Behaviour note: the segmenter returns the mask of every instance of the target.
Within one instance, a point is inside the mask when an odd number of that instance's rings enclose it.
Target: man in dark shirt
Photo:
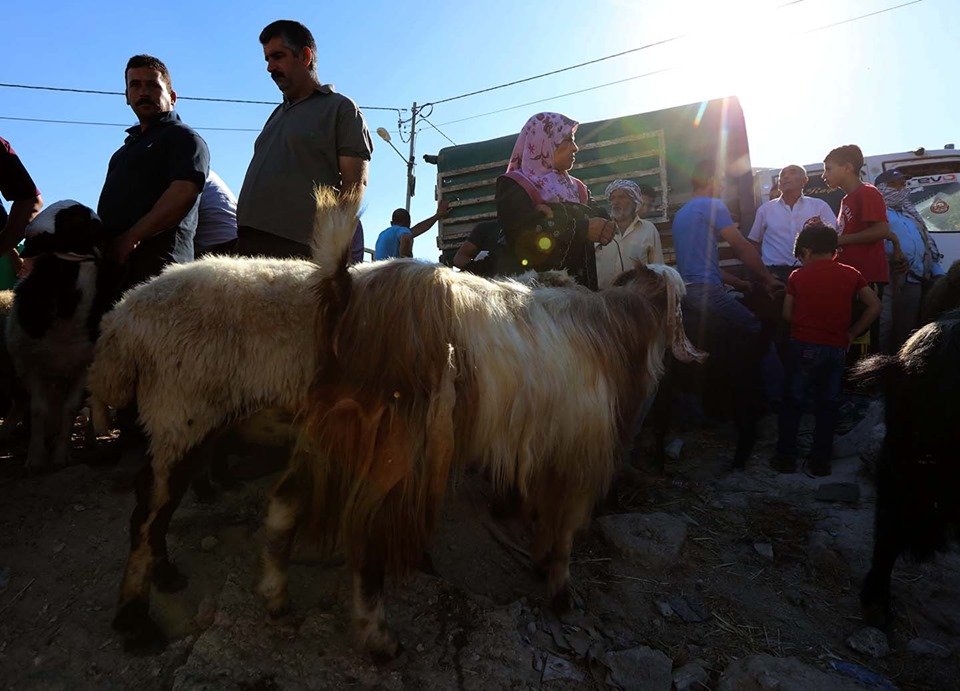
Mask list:
[[[496,254],[498,249],[501,232],[498,221],[486,221],[477,224],[458,250],[452,261],[453,265],[462,270],[486,277],[493,277],[496,273]]]
[[[209,170],[209,154],[206,143],[195,131],[183,123],[173,109],[177,98],[166,66],[157,58],[147,55],[136,55],[128,61],[125,72],[126,99],[140,123],[127,130],[128,136],[123,145],[111,158],[97,210],[110,241],[109,255],[126,268],[122,288],[129,287],[157,275],[168,264],[193,260],[193,240],[197,223],[199,198]]]
[[[15,248],[23,238],[26,226],[39,212],[43,205],[40,192],[11,145],[0,136],[0,195],[12,203],[9,215],[0,206],[0,262],[11,262],[11,268],[14,274],[20,262]]]
[[[335,188],[341,193],[363,189],[367,183],[367,169],[373,146],[364,118],[354,102],[320,82],[316,70],[317,44],[308,28],[296,21],[278,20],[265,27],[259,36],[269,74],[283,93],[284,100],[269,117],[255,143],[254,154],[245,176],[238,202],[238,253],[282,257],[309,257],[315,207],[313,192],[315,184]]]

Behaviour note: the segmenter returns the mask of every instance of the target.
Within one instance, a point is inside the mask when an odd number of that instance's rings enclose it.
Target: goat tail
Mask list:
[[[112,318],[117,312],[112,312],[105,317],[101,334],[97,341],[93,361],[88,372],[88,385],[95,415],[98,407],[111,406],[115,408],[121,408],[130,404],[135,399],[138,374],[136,354],[133,344],[127,343],[122,329],[118,328],[117,320]]]
[[[313,192],[316,208],[310,244],[313,261],[318,265],[324,277],[332,277],[340,267],[346,266],[352,239],[356,230],[359,210],[363,191],[351,191],[340,195],[332,188],[318,185]]]
[[[431,393],[426,407],[392,397],[387,400],[369,400],[360,392],[338,392],[334,388],[314,392],[306,426],[315,461],[297,467],[302,487],[309,487],[312,496],[305,498],[311,527],[321,545],[330,549],[342,544],[352,568],[359,569],[371,562],[382,564],[389,575],[402,578],[418,566],[438,520],[454,457],[455,366],[452,345],[447,361],[431,382]]]

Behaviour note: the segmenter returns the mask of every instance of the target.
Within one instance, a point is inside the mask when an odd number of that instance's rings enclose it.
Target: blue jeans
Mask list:
[[[779,419],[778,454],[786,458],[795,459],[797,455],[797,438],[800,421],[808,394],[813,391],[815,415],[815,427],[810,458],[810,465],[829,468],[832,452],[833,435],[837,420],[846,354],[846,349],[841,347],[807,343],[790,339],[787,351],[786,376]]]

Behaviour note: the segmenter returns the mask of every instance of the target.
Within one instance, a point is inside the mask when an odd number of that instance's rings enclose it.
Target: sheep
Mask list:
[[[946,274],[935,280],[926,292],[921,306],[920,325],[926,324],[932,321],[940,314],[948,310],[960,307],[960,259],[951,265]]]
[[[6,321],[6,343],[15,373],[29,397],[30,421],[30,439],[26,469],[35,470],[48,464],[63,465],[67,459],[72,428],[83,394],[87,367],[91,361],[100,318],[109,306],[113,291],[109,285],[110,272],[101,270],[100,250],[103,240],[102,226],[95,212],[82,204],[63,202],[50,207],[41,216],[53,218],[54,232],[32,236],[33,249],[28,254],[37,256],[30,274],[16,285],[10,316]]]
[[[320,287],[328,315],[316,344],[325,349],[304,415],[306,453],[298,454],[272,491],[267,511],[260,591],[271,615],[282,615],[289,606],[286,571],[293,537],[298,525],[308,525],[323,546],[344,548],[353,574],[353,627],[358,644],[378,659],[394,658],[401,646],[383,617],[383,586],[386,575],[402,576],[416,566],[434,529],[449,477],[470,466],[486,469],[498,491],[516,487],[536,523],[531,555],[536,566],[546,573],[551,605],[561,611],[569,606],[569,559],[574,533],[586,523],[597,499],[605,494],[640,404],[651,394],[662,371],[665,348],[684,360],[703,357],[685,338],[679,306],[684,287],[679,275],[671,268],[635,268],[601,294],[578,287],[534,288],[517,281],[487,279],[414,260],[393,260],[335,274]]]
[[[878,465],[873,562],[861,588],[861,603],[865,618],[870,624],[886,628],[890,622],[890,579],[893,566],[901,553],[908,549],[916,559],[927,559],[946,546],[949,526],[960,527],[960,466],[957,462],[957,451],[960,446],[960,428],[957,424],[960,369],[960,309],[953,309],[915,332],[894,356],[872,356],[856,366],[852,375],[863,383],[880,382],[884,389],[886,432]]]
[[[323,330],[315,325],[321,314],[317,291],[320,282],[340,263],[338,253],[346,248],[355,230],[359,196],[347,195],[338,203],[334,191],[317,190],[318,212],[314,227],[313,260],[213,257],[188,264],[170,266],[154,280],[129,290],[103,321],[89,377],[92,411],[98,428],[107,427],[106,407],[121,408],[136,403],[140,423],[147,435],[149,460],[137,485],[137,504],[131,517],[130,550],[120,588],[114,627],[125,635],[128,648],[151,647],[163,641],[159,630],[149,616],[150,579],[163,591],[179,590],[186,581],[167,556],[166,534],[172,514],[222,429],[261,410],[273,439],[287,444],[297,436],[294,416],[305,399],[316,368]]]

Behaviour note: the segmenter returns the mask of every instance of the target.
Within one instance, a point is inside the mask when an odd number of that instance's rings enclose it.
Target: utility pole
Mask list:
[[[411,199],[415,192],[415,178],[414,174],[415,162],[415,142],[417,118],[418,111],[416,102],[413,102],[411,111],[412,115],[410,129],[410,149],[409,158],[407,162],[407,184],[406,203],[405,207],[408,213],[410,211]]]

